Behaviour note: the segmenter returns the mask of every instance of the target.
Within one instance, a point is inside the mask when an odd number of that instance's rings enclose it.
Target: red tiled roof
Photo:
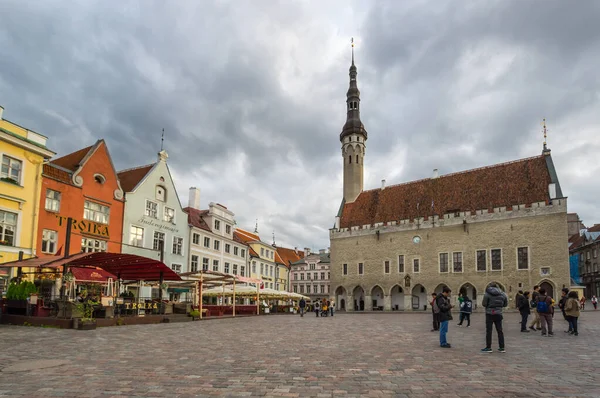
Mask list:
[[[363,191],[354,202],[344,204],[340,222],[342,228],[392,221],[425,217],[434,214],[441,215],[451,212],[470,211],[522,204],[530,204],[536,202],[547,202],[549,198],[548,187],[552,180],[546,164],[545,155],[446,175],[433,179],[425,179],[375,190]]]
[[[251,257],[253,257],[260,258],[260,257],[256,251],[251,247],[249,245],[249,253]]]
[[[296,252],[294,249],[290,249],[281,247],[276,247],[276,253],[282,261],[282,263],[288,266],[292,263],[298,261],[304,257],[304,253],[301,251]]]
[[[242,240],[245,243],[256,241],[260,241],[260,237],[256,234],[247,231],[239,228],[235,228],[237,229],[234,232],[234,237],[237,233],[238,238]]]
[[[72,185],[71,173],[54,166],[51,162],[43,165],[43,174],[44,176],[58,181],[67,184]]]
[[[118,172],[118,177],[120,181],[122,188],[124,192],[132,192],[133,190],[143,178],[147,175],[149,171],[153,168],[154,164],[150,164],[148,165],[142,166],[125,170]]]
[[[92,145],[69,154],[59,158],[55,159],[50,162],[69,170],[76,171],[79,165],[83,159],[95,145]]]
[[[210,228],[203,218],[203,216],[208,214],[209,210],[200,210],[189,207],[187,207],[182,210],[188,214],[188,224],[200,229],[203,229],[207,231],[212,232]]]
[[[587,229],[589,233],[590,232],[600,232],[600,224],[595,224],[595,225]]]
[[[585,237],[579,234],[575,234],[571,236],[570,235],[568,242],[570,243],[569,248],[570,251],[577,249],[585,243]]]

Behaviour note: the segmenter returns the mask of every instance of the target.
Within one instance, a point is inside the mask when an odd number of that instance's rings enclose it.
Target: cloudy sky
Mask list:
[[[379,187],[382,178],[390,184],[428,177],[436,167],[442,174],[540,154],[542,146],[541,120],[548,118],[549,142],[564,193],[569,196],[569,205],[588,225],[599,221],[600,85],[600,2],[592,0],[570,2],[549,0],[451,1],[353,1],[272,1],[250,0],[213,1],[87,1],[83,2],[2,0],[0,6],[0,103],[5,109],[5,118],[48,136],[50,148],[62,155],[106,138],[118,170],[153,162],[159,149],[161,129],[165,128],[169,160],[184,207],[190,186],[200,187],[202,207],[213,201],[222,203],[235,212],[239,225],[253,230],[257,217],[262,240],[270,241],[273,229],[280,245],[317,248],[328,247],[328,229],[332,226],[342,195],[342,170],[339,137],[344,121],[351,37],[355,37],[362,119],[369,133],[365,166],[366,189]]]

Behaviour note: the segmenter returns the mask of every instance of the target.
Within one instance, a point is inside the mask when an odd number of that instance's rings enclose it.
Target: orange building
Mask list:
[[[43,166],[41,199],[38,232],[37,256],[55,255],[59,251],[64,254],[68,217],[73,218],[69,253],[105,251],[117,253],[121,252],[121,243],[124,206],[124,196],[106,144],[102,139],[93,145],[51,161]]]

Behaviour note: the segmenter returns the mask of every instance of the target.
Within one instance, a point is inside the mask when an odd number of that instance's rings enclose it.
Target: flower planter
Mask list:
[[[26,315],[27,311],[27,300],[6,300],[6,302],[7,314],[16,315]]]

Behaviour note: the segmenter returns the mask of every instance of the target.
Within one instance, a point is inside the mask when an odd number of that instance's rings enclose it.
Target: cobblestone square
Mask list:
[[[156,397],[249,396],[328,397],[332,396],[463,397],[558,397],[600,397],[600,376],[598,372],[600,312],[584,311],[580,319],[580,335],[576,337],[565,334],[566,324],[558,312],[555,318],[555,338],[544,338],[538,333],[519,333],[518,313],[505,314],[506,353],[481,354],[485,337],[484,314],[473,314],[471,328],[457,327],[456,320],[451,322],[449,336],[452,349],[440,349],[438,333],[431,333],[431,313],[379,314],[337,314],[332,318],[316,318],[313,313],[305,316],[277,315],[180,323],[102,328],[92,331],[61,330],[32,327],[0,326],[0,397]],[[27,370],[29,364],[23,361],[38,361],[39,368]],[[43,367],[47,360],[54,360],[54,366]]]

